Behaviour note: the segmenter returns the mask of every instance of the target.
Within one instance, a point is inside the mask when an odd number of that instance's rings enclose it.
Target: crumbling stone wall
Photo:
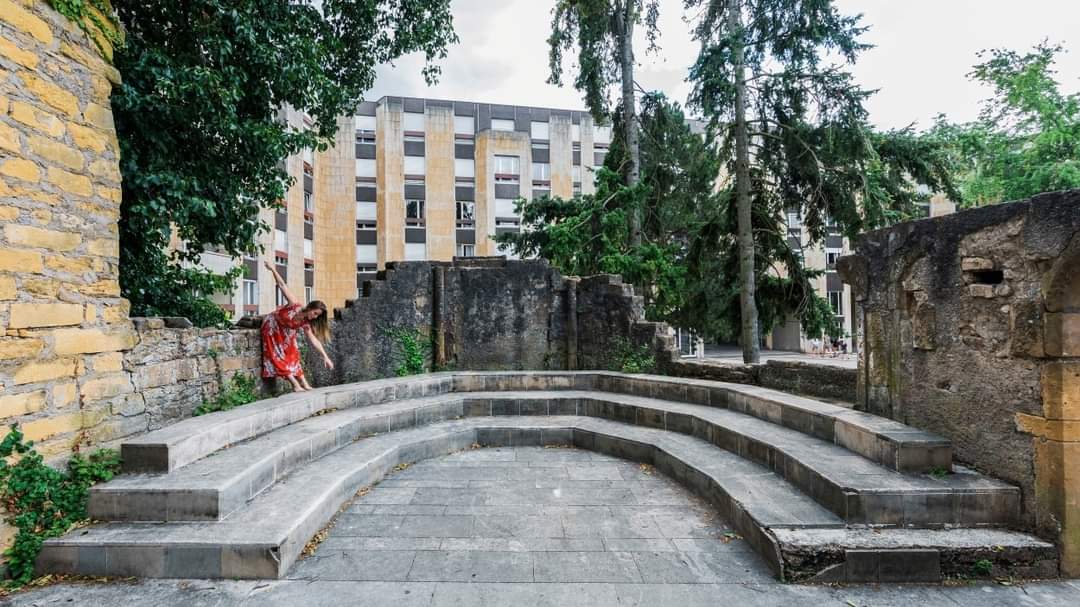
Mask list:
[[[867,233],[856,242],[855,255],[841,259],[840,273],[853,288],[862,319],[857,401],[859,407],[946,436],[953,441],[956,457],[982,471],[1018,484],[1024,493],[1024,521],[1043,535],[1061,541],[1063,569],[1080,574],[1080,397],[1080,190],[1040,195],[1029,200],[985,207]]]
[[[114,403],[112,409],[113,417],[106,422],[114,428],[115,437],[129,436],[154,430],[191,416],[194,408],[218,395],[223,383],[227,384],[237,372],[258,378],[261,364],[261,347],[260,332],[256,329],[234,329],[194,328],[184,319],[137,318],[132,320],[137,334],[137,344],[123,355],[124,370],[130,375],[132,391]]]

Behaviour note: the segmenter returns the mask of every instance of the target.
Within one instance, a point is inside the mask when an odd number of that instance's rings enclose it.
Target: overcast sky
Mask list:
[[[882,128],[901,127],[916,121],[921,128],[929,125],[934,115],[945,112],[954,122],[973,119],[987,90],[966,79],[980,49],[991,47],[1027,49],[1045,38],[1065,45],[1068,52],[1059,57],[1058,76],[1067,91],[1080,90],[1080,0],[835,0],[844,14],[863,13],[863,23],[870,27],[863,40],[876,46],[862,55],[853,72],[865,88],[880,89],[867,105],[873,122]],[[461,40],[441,63],[444,72],[437,86],[428,88],[420,75],[421,58],[409,56],[393,66],[381,66],[376,84],[366,97],[374,101],[385,94],[574,109],[583,107],[580,94],[569,86],[561,88],[546,84],[548,75],[546,39],[550,30],[550,12],[555,0],[452,0],[455,28]],[[635,78],[648,89],[658,89],[684,104],[690,88],[684,79],[697,51],[684,19],[683,0],[661,0],[661,51],[655,55],[644,55],[644,39],[637,42],[639,66]]]

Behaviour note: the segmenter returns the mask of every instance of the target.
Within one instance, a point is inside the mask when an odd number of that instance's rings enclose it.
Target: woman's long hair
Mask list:
[[[328,343],[331,339],[327,306],[321,300],[312,300],[304,309],[305,311],[316,310],[321,310],[322,313],[317,317],[309,321],[310,327],[317,338],[323,343]]]

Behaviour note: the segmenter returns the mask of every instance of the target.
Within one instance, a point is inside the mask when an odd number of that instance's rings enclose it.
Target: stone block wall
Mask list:
[[[67,454],[76,443],[94,439],[95,428],[112,415],[113,400],[132,389],[123,367],[123,351],[132,347],[137,340],[118,286],[118,221],[121,192],[117,142],[109,102],[110,91],[120,77],[85,31],[41,1],[0,0],[0,253],[0,383],[0,421],[21,423],[26,436],[39,442],[39,449],[49,458]]]
[[[1080,190],[1045,194],[1028,200],[989,206],[870,232],[857,240],[855,255],[843,258],[838,266],[845,281],[852,285],[863,328],[859,362],[857,406],[951,438],[957,458],[984,472],[1018,484],[1023,492],[1023,520],[1040,534],[1061,543],[1063,572],[1080,575]]]
[[[130,375],[132,392],[115,403],[112,409],[113,417],[103,423],[115,428],[116,437],[129,436],[157,429],[191,416],[195,408],[218,395],[223,383],[228,383],[237,372],[258,378],[261,362],[260,332],[255,329],[206,329],[183,326],[184,322],[173,324],[174,319],[138,318],[132,320],[138,339],[136,345],[123,354],[124,371]]]

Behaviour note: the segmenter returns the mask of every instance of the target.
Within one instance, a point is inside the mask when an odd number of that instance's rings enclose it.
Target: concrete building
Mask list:
[[[514,203],[519,196],[528,199],[549,194],[564,197],[593,191],[592,169],[602,164],[611,139],[610,127],[595,125],[588,112],[402,97],[385,97],[377,101],[360,103],[355,116],[341,117],[335,141],[328,149],[291,156],[284,167],[295,180],[280,210],[264,210],[261,218],[273,228],[262,236],[263,257],[273,261],[293,292],[338,307],[357,295],[359,288],[390,260],[447,260],[451,258],[503,254],[492,237],[521,229]],[[266,314],[282,301],[260,259],[242,259],[244,273],[233,294],[220,296],[219,302],[235,316]],[[223,272],[238,262],[216,253],[206,253],[203,265]],[[295,127],[303,127],[306,117],[286,108],[280,118]]]

